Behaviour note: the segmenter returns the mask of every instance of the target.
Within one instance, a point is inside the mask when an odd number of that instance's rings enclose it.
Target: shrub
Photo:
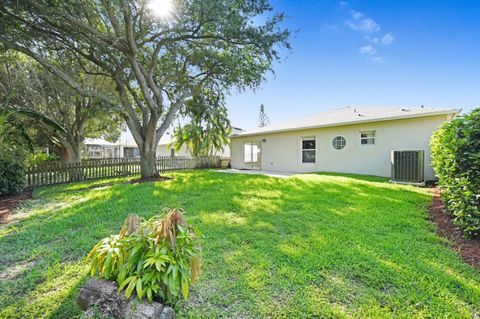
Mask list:
[[[22,192],[25,186],[25,173],[23,165],[21,161],[17,161],[14,157],[5,157],[0,159],[0,195],[8,195],[20,193]]]
[[[431,143],[432,153],[432,164],[435,170],[439,180],[439,185],[443,188],[442,196],[448,209],[454,215],[454,221],[466,234],[474,237],[478,237],[480,233],[480,109],[476,109],[469,114],[446,123],[433,135]]]
[[[128,216],[123,227],[118,235],[113,235],[102,240],[94,247],[87,257],[87,263],[89,263],[91,276],[98,274],[101,278],[118,281],[119,290],[125,290],[125,294],[129,299],[134,291],[140,299],[145,296],[151,301],[156,298],[168,303],[175,303],[183,295],[184,299],[188,298],[190,284],[194,282],[200,273],[200,248],[199,239],[201,235],[196,227],[186,221],[180,209],[165,210],[163,215],[156,216],[146,222],[135,215]]]
[[[41,152],[35,152],[33,153],[28,155],[26,159],[26,164],[27,166],[31,166],[47,162],[52,161],[58,160],[58,156],[57,156],[53,154],[48,154]]]

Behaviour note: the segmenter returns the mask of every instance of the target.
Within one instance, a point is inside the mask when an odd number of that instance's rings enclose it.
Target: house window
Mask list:
[[[375,143],[375,131],[366,131],[364,132],[360,132],[361,138],[361,145],[374,145]]]
[[[335,136],[332,141],[332,145],[334,149],[339,150],[343,149],[346,145],[346,139],[342,136]]]
[[[170,155],[171,157],[175,157],[175,150],[176,149],[172,148],[170,150]]]
[[[135,157],[139,157],[139,149],[135,147],[125,147],[124,150],[124,157],[132,158]]]
[[[314,137],[309,137],[311,138],[303,138],[302,141],[302,163],[315,163],[316,159],[316,141]]]

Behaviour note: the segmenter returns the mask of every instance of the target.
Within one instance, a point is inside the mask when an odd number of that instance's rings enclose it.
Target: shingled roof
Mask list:
[[[348,107],[333,110],[276,124],[272,124],[265,127],[244,131],[233,136],[244,136],[287,131],[301,130],[305,129],[344,125],[372,122],[401,119],[407,118],[422,117],[438,115],[456,115],[462,110],[458,109],[448,109],[420,107],[409,108],[405,107],[356,107],[350,106]]]

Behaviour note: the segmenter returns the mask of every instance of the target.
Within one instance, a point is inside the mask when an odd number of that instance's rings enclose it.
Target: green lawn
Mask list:
[[[163,207],[184,207],[206,236],[203,242],[203,274],[192,290],[191,299],[177,306],[178,317],[229,318],[476,318],[480,315],[480,271],[464,264],[444,239],[439,238],[425,211],[431,197],[422,189],[390,184],[379,178],[344,175],[309,174],[283,179],[262,176],[196,171],[171,174],[175,179],[166,182],[101,186],[113,180],[81,183],[36,189],[34,198],[17,211],[14,222],[0,228],[0,318],[75,318],[82,314],[76,305],[76,295],[86,276],[84,257],[98,240],[118,231],[128,213],[136,213],[147,218]]]

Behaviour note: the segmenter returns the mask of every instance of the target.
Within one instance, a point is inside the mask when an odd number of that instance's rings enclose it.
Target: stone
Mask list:
[[[164,307],[161,303],[155,302],[150,303],[147,299],[140,300],[133,294],[130,299],[126,298],[123,292],[118,293],[118,285],[114,282],[98,279],[90,279],[80,291],[77,302],[80,308],[85,311],[81,319],[100,318],[135,319],[174,319],[174,310],[169,307]]]
[[[81,319],[104,319],[102,315],[97,312],[92,306],[91,308],[89,308],[82,314]]]
[[[172,308],[167,306],[165,306],[159,318],[162,319],[173,319],[174,317],[174,312]]]
[[[106,281],[106,280],[91,279],[87,281],[85,285],[81,289],[78,296],[77,303],[80,308],[85,311],[92,305],[97,303],[103,297],[112,296],[117,293],[118,287],[115,282]]]
[[[127,312],[128,314],[125,318],[132,319],[138,319],[153,318],[157,319],[160,318],[162,312],[163,306],[162,304],[155,302],[150,303],[143,299],[142,301],[132,302],[130,304],[130,308]]]

